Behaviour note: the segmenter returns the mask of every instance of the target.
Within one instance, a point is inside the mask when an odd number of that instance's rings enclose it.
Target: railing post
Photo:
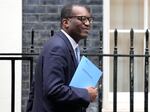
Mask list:
[[[100,45],[99,54],[100,52],[99,59],[99,67],[102,71],[103,67],[103,55],[102,57],[103,51],[103,32],[101,30],[99,34],[100,36]]]
[[[103,99],[102,101],[103,86],[103,76],[102,76],[98,83],[98,112],[102,112],[102,103]],[[102,57],[103,51],[103,37],[102,33],[103,33],[101,30],[99,36],[100,34],[100,45],[99,54],[100,52],[99,59],[99,67],[103,72],[103,55]]]
[[[11,112],[15,112],[15,60],[12,59],[11,62],[11,72],[12,70],[11,77]]]
[[[33,57],[30,57],[30,87],[31,89],[33,78]]]
[[[34,51],[34,30],[32,28],[31,35],[31,45],[30,52],[33,53]]]
[[[85,53],[87,53],[87,49],[86,47],[87,45],[87,41],[86,43],[87,39],[84,39],[84,40],[83,53],[87,54]],[[88,55],[84,55],[86,56]]]
[[[114,34],[114,55],[113,68],[113,112],[117,112],[117,69],[118,59],[117,52],[118,54],[117,47],[117,38],[118,34],[117,29],[115,29]]]
[[[145,52],[145,68],[144,73],[145,71],[144,76],[145,74],[144,81],[144,112],[148,112],[148,89],[149,85],[148,87],[149,73],[149,55],[148,57],[149,53],[148,45],[149,43],[149,33],[148,28],[145,34],[146,37],[145,41],[146,45]]]
[[[54,30],[51,30],[51,38],[54,34]]]
[[[134,53],[134,49],[133,45],[134,41],[134,33],[133,29],[131,29],[130,34],[130,63],[129,67],[130,73],[130,112],[134,112],[134,55],[133,57]]]

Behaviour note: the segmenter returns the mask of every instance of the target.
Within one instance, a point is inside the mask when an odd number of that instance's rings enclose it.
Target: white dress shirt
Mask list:
[[[76,57],[78,62],[80,61],[80,52],[78,43],[75,42],[75,40],[62,29],[61,30],[66,36],[70,42],[72,46]],[[77,51],[78,49],[78,53]]]

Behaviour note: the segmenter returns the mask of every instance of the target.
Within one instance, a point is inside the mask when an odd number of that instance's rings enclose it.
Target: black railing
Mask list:
[[[95,53],[89,53],[87,49],[86,40],[84,40],[84,43],[83,50],[81,53],[81,55],[89,56],[94,57],[92,56],[96,56],[99,58],[99,62],[98,63],[99,67],[103,72],[103,58],[106,57],[112,57],[113,59],[113,112],[117,112],[117,81],[118,71],[117,73],[118,65],[118,58],[121,57],[128,57],[129,59],[129,68],[130,86],[130,91],[129,89],[130,95],[130,112],[134,112],[134,65],[134,60],[136,57],[140,57],[145,59],[144,72],[144,78],[145,76],[144,83],[144,112],[148,112],[148,91],[149,85],[148,87],[149,81],[148,82],[149,76],[149,56],[150,58],[148,46],[149,40],[149,33],[148,29],[145,33],[145,38],[146,36],[145,43],[146,43],[145,50],[145,54],[142,55],[134,54],[134,31],[135,30],[131,29],[130,34],[130,50],[129,54],[119,54],[118,51],[118,41],[117,43],[118,37],[118,33],[117,28],[114,32],[114,49],[113,54],[103,54],[103,36],[101,31],[100,34],[100,41],[99,52]],[[15,80],[15,61],[18,60],[28,60],[30,63],[30,85],[33,78],[33,60],[34,56],[40,55],[38,53],[34,53],[34,38],[31,38],[31,53],[0,53],[0,60],[9,60],[11,61],[12,73],[12,79],[11,102],[11,112],[14,112],[15,105],[15,84],[14,86]],[[98,112],[101,112],[102,110],[102,101],[103,93],[102,95],[103,87],[103,83],[102,78],[99,82],[98,91],[99,91],[98,102]],[[32,30],[32,36],[34,36],[34,32]],[[52,36],[54,32],[50,32],[52,33],[51,37]],[[15,57],[11,55],[15,55],[16,57]],[[17,57],[19,56],[21,56],[22,57]]]
[[[3,53],[1,54],[0,55],[0,62],[1,60],[5,61],[3,60],[11,61],[11,112],[15,112],[15,61],[21,60],[19,61],[25,60],[29,61],[30,65],[30,83],[33,77],[33,57],[15,57],[11,55],[14,55],[14,53],[10,54],[12,53],[6,54],[8,53]],[[21,54],[16,54],[19,55]],[[8,56],[3,56],[6,55]],[[12,56],[9,56],[10,55]]]
[[[144,81],[144,110],[142,111],[147,112],[148,112],[148,93],[149,89],[148,91],[149,85],[148,87],[149,73],[149,56],[150,58],[148,46],[149,42],[149,33],[148,29],[145,33],[145,37],[146,37],[145,41],[146,45],[145,50],[145,55],[138,55],[134,54],[134,33],[133,29],[131,29],[130,34],[130,50],[129,55],[127,54],[118,54],[117,47],[117,41],[118,35],[117,35],[118,33],[116,29],[114,32],[114,54],[110,55],[112,54],[106,54],[108,55],[103,54],[103,56],[110,56],[110,57],[112,56],[114,60],[113,63],[113,112],[117,112],[117,73],[118,57],[129,57],[129,69],[130,85],[130,112],[134,112],[134,65],[135,67],[134,62],[134,58],[136,57],[140,57],[145,58],[145,64],[144,68],[145,68],[143,77],[144,76],[145,76]]]
[[[144,82],[145,80],[144,87],[144,94],[145,92],[144,97],[144,108],[145,112],[148,112],[148,92],[149,90],[148,89],[149,85],[148,87],[149,82],[148,84],[149,80],[148,82],[149,76],[149,51],[148,47],[149,43],[149,32],[147,29],[146,34],[146,40],[145,38],[146,42],[145,55],[145,64],[144,77],[145,75]]]

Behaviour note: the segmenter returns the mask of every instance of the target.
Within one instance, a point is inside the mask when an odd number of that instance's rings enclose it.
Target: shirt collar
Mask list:
[[[79,46],[78,43],[76,43],[74,39],[69,35],[62,29],[61,30],[69,40],[74,50]]]

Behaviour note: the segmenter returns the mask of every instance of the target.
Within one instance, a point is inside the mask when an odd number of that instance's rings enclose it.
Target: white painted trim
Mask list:
[[[103,38],[104,49],[103,47],[104,54],[109,54],[108,50],[109,48],[109,44],[110,46],[109,41],[109,33],[108,33],[110,28],[108,27],[110,26],[109,19],[110,19],[109,16],[110,12],[108,11],[110,10],[109,7],[110,9],[109,4],[109,0],[104,0],[103,3],[103,19],[104,17],[103,22],[103,34],[104,40]],[[107,57],[103,58],[103,88],[104,86],[103,91],[103,109],[107,108],[109,104],[108,98],[109,94],[108,95],[109,91],[109,59],[110,58]]]
[[[21,53],[22,51],[22,0],[0,0],[0,15],[1,13],[0,22],[0,53]],[[0,91],[1,89],[0,96],[0,111],[3,112],[10,112],[11,110],[11,91],[10,93],[11,87],[11,62],[9,61],[0,61]],[[21,61],[17,61],[15,67],[16,69],[15,74],[16,72],[15,79],[15,112],[21,112],[21,81],[22,81]]]
[[[118,103],[117,104],[117,110],[120,112],[129,112],[130,108],[130,103],[129,103],[130,101],[129,96],[129,92],[119,92],[121,93],[117,94],[117,102],[120,102]],[[144,110],[144,93],[142,92],[135,92],[134,95],[134,111],[137,112],[143,112]],[[109,105],[108,103],[107,108],[105,108],[104,107],[103,112],[112,112],[113,110],[113,93],[109,93],[109,99],[108,97],[109,101]],[[150,107],[150,103],[149,106],[147,107]],[[150,97],[149,100],[150,102]],[[150,93],[149,94],[150,96]]]
[[[148,5],[148,0],[144,0],[144,29],[146,30],[147,29],[149,25],[148,24],[148,7],[149,3]]]
[[[109,93],[109,72],[110,74],[109,67],[109,59],[108,57],[104,57],[103,70],[103,107],[102,111],[105,112],[113,112],[113,95],[110,91]],[[109,34],[114,32],[114,29],[110,29],[110,0],[103,0],[103,28],[104,46],[104,54],[109,54],[109,46],[110,38]],[[117,105],[118,112],[129,112],[130,108],[129,97],[129,92],[118,92],[117,95],[118,104]],[[143,112],[144,110],[144,93],[139,92],[135,92],[134,95],[134,103],[135,103],[134,107],[134,111],[137,112]],[[148,26],[148,12],[145,12],[144,15],[144,23],[144,29],[135,29],[134,32],[137,33],[145,33],[147,26]],[[130,29],[117,29],[119,33],[130,33]],[[145,4],[145,8],[144,10],[148,9],[148,0],[143,0],[145,1],[144,6]],[[150,104],[149,102],[149,106],[150,108]],[[150,97],[149,100],[150,102]],[[145,19],[146,18],[147,18],[146,20]],[[149,94],[150,96],[150,93]]]
[[[3,53],[21,53],[22,49],[22,18],[22,0],[12,0],[14,1],[6,0],[0,0],[0,15],[1,13],[0,22],[0,52]]]

